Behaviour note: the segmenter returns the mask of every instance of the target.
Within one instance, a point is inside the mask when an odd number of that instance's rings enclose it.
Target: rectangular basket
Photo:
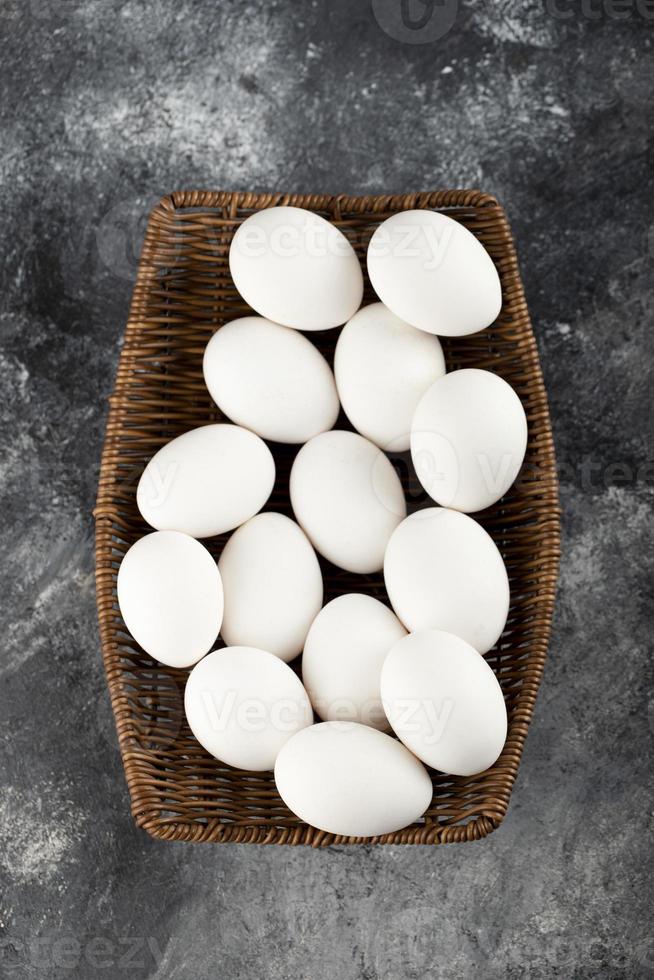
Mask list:
[[[203,383],[202,355],[209,338],[222,323],[251,312],[236,293],[228,268],[228,250],[236,227],[255,210],[277,205],[292,205],[316,211],[338,225],[355,247],[365,272],[365,249],[378,223],[395,212],[416,208],[439,209],[466,226],[485,246],[499,270],[504,304],[497,322],[480,334],[443,341],[448,370],[472,366],[492,370],[507,380],[521,397],[530,424],[527,456],[519,480],[500,503],[476,516],[494,538],[507,564],[512,596],[509,619],[500,643],[486,657],[501,683],[508,710],[508,738],[501,757],[491,769],[475,777],[453,777],[433,772],[433,801],[423,820],[401,831],[369,840],[365,843],[438,843],[479,839],[498,827],[506,812],[545,661],[554,602],[559,554],[559,509],[557,476],[546,394],[508,221],[495,199],[481,192],[456,190],[401,196],[343,197],[183,191],[160,200],[149,219],[107,423],[95,515],[97,598],[103,656],[134,818],[152,836],[169,840],[326,845],[363,842],[320,832],[297,819],[278,798],[272,774],[237,771],[211,758],[192,736],[183,716],[183,692],[187,671],[170,669],[151,660],[128,634],[115,601],[117,569],[126,550],[148,530],[136,508],[135,489],[145,464],[164,443],[190,428],[222,419]],[[383,576],[354,576],[322,561],[326,600],[346,591],[364,591],[383,598]],[[289,468],[297,448],[271,445],[279,476],[267,508],[291,514],[287,489]],[[417,492],[415,476],[407,465],[400,470],[412,509],[430,503]],[[310,335],[331,362],[338,330]],[[205,542],[217,558],[225,536]],[[367,278],[364,304],[375,300]],[[342,414],[337,426],[352,428]]]

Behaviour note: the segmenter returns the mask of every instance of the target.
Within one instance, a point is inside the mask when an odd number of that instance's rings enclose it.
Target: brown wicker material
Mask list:
[[[498,826],[505,815],[538,690],[550,633],[559,557],[559,504],[554,452],[546,395],[509,225],[496,199],[479,191],[457,191],[363,198],[185,191],[163,199],[152,212],[146,234],[107,425],[96,509],[97,600],[104,660],[135,822],[154,836],[171,840],[326,845],[334,843],[437,843],[480,839]],[[478,517],[492,535],[506,560],[512,595],[510,616],[500,644],[486,657],[499,678],[508,707],[509,735],[500,760],[484,774],[464,778],[432,773],[435,794],[424,820],[401,831],[372,839],[337,837],[309,827],[290,813],[278,796],[271,773],[248,773],[232,769],[211,758],[192,737],[183,715],[183,689],[187,672],[155,664],[128,635],[116,604],[116,573],[124,551],[148,530],[137,510],[134,491],[145,462],[169,439],[193,427],[222,419],[203,383],[201,355],[211,335],[223,322],[250,312],[235,291],[228,269],[228,249],[235,228],[254,210],[285,203],[315,210],[332,220],[350,238],[365,267],[365,248],[377,224],[394,212],[414,208],[441,209],[470,229],[484,244],[500,271],[504,303],[498,322],[481,334],[443,341],[448,370],[473,366],[493,370],[509,381],[523,400],[529,423],[528,453],[520,478],[504,499]],[[327,600],[346,591],[363,591],[384,598],[382,575],[356,576],[322,562]],[[297,448],[271,444],[279,474],[267,509],[289,513],[288,472]],[[404,454],[397,462],[411,509],[429,504]],[[331,360],[338,330],[310,335]],[[217,557],[225,536],[204,542]],[[364,304],[375,300],[367,280]],[[336,426],[351,428],[342,415]]]

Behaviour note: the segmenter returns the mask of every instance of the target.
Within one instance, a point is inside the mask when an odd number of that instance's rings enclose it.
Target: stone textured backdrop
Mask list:
[[[192,980],[523,977],[654,977],[649,776],[654,713],[649,696],[652,639],[652,399],[654,228],[653,104],[654,10],[643,0],[564,0],[405,4],[404,22],[392,0],[220,3],[211,0],[2,0],[0,11],[1,221],[0,461],[3,786],[0,795],[0,970],[3,976]],[[155,842],[133,826],[100,659],[93,589],[92,509],[106,412],[147,209],[164,192],[185,187],[373,192],[478,186],[499,196],[512,220],[550,397],[562,480],[564,554],[551,654],[508,819],[496,834],[477,844],[437,848],[337,848],[327,851],[246,846],[196,847]]]

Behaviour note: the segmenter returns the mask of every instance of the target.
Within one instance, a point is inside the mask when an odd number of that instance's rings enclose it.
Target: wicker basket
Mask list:
[[[448,191],[424,194],[360,198],[212,192],[182,192],[163,199],[150,215],[110,408],[95,512],[97,597],[103,654],[134,818],[150,835],[171,840],[325,845],[362,842],[357,838],[337,837],[309,827],[290,813],[278,796],[272,774],[237,771],[212,759],[193,738],[183,716],[183,690],[187,673],[154,663],[127,633],[116,603],[116,573],[124,552],[148,529],[137,510],[134,492],[145,463],[165,442],[190,428],[221,419],[202,381],[202,350],[218,326],[249,311],[235,291],[228,269],[228,250],[235,228],[254,210],[286,203],[314,210],[331,219],[351,240],[365,267],[365,248],[377,224],[394,212],[414,208],[440,209],[465,225],[483,242],[500,272],[504,304],[498,321],[487,331],[468,337],[443,340],[448,370],[472,366],[493,370],[509,381],[523,400],[530,426],[527,456],[520,478],[505,498],[478,517],[497,543],[507,564],[512,596],[509,619],[501,641],[486,657],[498,676],[507,702],[509,735],[501,757],[491,769],[475,777],[453,777],[433,772],[433,801],[423,821],[366,843],[437,843],[480,839],[499,825],[506,813],[546,656],[554,602],[559,553],[559,511],[557,478],[547,400],[510,230],[503,210],[492,197],[477,191]],[[325,582],[325,601],[345,591],[364,591],[384,597],[382,575],[356,576],[321,561]],[[279,474],[268,507],[291,515],[287,476],[297,448],[271,445]],[[427,505],[406,456],[396,461],[412,509]],[[310,335],[331,361],[338,330]],[[218,557],[225,536],[205,542]],[[375,300],[366,279],[365,303]],[[351,428],[342,415],[337,426]]]

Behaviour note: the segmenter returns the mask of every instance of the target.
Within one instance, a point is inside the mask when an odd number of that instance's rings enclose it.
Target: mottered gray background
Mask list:
[[[0,972],[3,976],[191,980],[522,977],[611,978],[654,977],[651,862],[652,634],[652,401],[654,230],[653,101],[654,3],[645,0],[409,1],[314,2],[183,0],[3,0],[0,9],[0,278],[0,559],[2,791],[0,795]],[[310,849],[179,845],[153,841],[133,825],[100,658],[94,599],[92,512],[106,414],[147,210],[166,191],[190,187],[368,193],[476,186],[497,195],[512,221],[550,398],[564,509],[563,558],[551,653],[507,820],[483,842],[456,846]]]

